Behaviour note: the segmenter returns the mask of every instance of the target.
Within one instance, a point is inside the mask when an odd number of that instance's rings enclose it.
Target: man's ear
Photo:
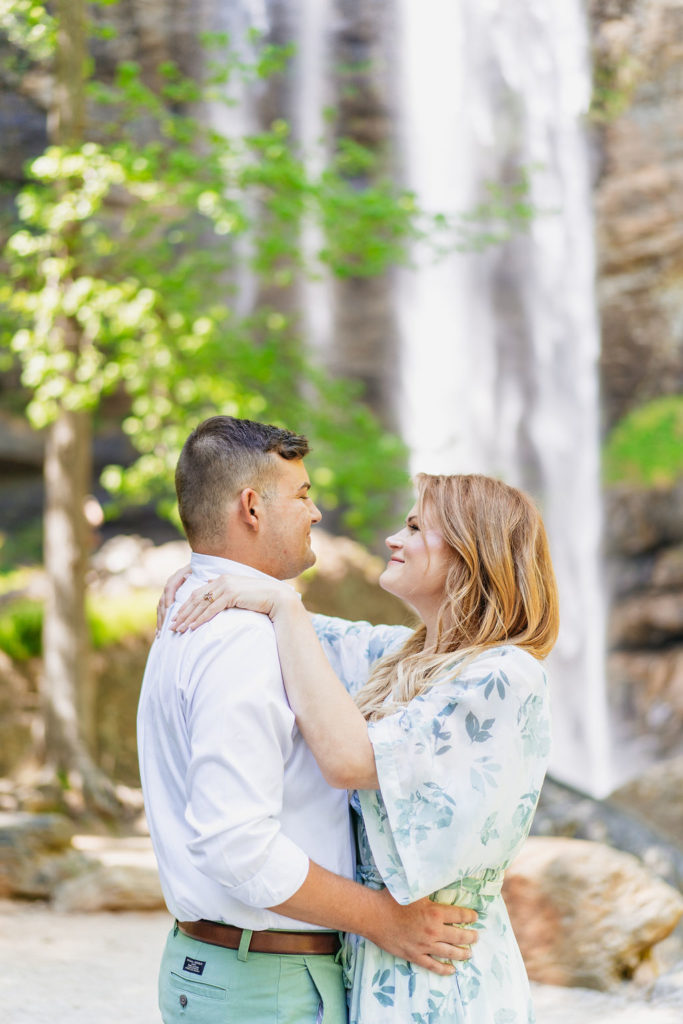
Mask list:
[[[259,529],[260,522],[259,519],[261,507],[261,499],[259,494],[254,490],[250,488],[246,488],[240,493],[239,502],[239,517],[246,526],[255,531]]]

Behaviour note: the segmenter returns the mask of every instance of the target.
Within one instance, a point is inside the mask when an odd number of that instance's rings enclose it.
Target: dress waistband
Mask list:
[[[437,902],[448,905],[458,905],[477,908],[474,903],[480,904],[489,902],[500,895],[504,878],[504,871],[500,869],[485,869],[480,873],[458,879],[434,893],[431,898]],[[378,889],[384,887],[384,883],[378,870],[373,865],[358,865],[356,877],[371,888]]]

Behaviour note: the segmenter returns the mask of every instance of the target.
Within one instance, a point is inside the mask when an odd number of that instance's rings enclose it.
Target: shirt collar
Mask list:
[[[216,575],[227,574],[257,577],[268,579],[274,579],[273,577],[251,566],[222,557],[192,552],[190,562],[193,575],[204,580],[214,579]]]

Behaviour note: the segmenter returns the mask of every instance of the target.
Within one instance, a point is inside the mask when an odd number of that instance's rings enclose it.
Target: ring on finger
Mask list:
[[[214,593],[213,595],[212,591],[207,591],[203,596],[203,600],[209,603],[213,602],[215,598],[214,597]]]

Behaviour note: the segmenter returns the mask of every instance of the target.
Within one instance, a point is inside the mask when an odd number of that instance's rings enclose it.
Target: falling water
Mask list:
[[[427,0],[386,0],[384,21],[392,30],[380,45],[392,68],[399,167],[424,208],[444,212],[470,211],[484,198],[486,182],[507,183],[527,171],[535,215],[526,234],[483,252],[461,253],[436,261],[417,253],[418,269],[400,272],[387,331],[399,320],[402,381],[399,416],[415,469],[436,472],[485,472],[533,493],[544,513],[559,583],[562,626],[552,661],[554,736],[553,775],[601,796],[610,789],[604,662],[604,592],[600,564],[601,527],[598,442],[598,333],[595,310],[591,196],[583,121],[589,98],[588,40],[580,0]],[[222,7],[224,27],[257,26],[277,39],[296,39],[291,88],[280,112],[290,118],[305,149],[312,153],[322,128],[321,109],[335,97],[332,27],[352,9],[342,0],[244,0]],[[335,338],[333,299],[325,281],[302,285],[302,310],[310,341],[323,351]],[[314,231],[302,241],[311,252],[318,246]]]
[[[598,442],[598,332],[595,310],[593,234],[587,152],[582,125],[589,99],[588,44],[580,0],[474,0],[458,5],[449,0],[431,0],[429,18],[415,0],[397,0],[401,39],[397,62],[399,122],[406,179],[427,209],[468,211],[482,200],[483,182],[506,182],[522,168],[530,174],[530,199],[537,211],[526,234],[487,252],[459,255],[402,275],[397,294],[402,335],[403,425],[414,468],[434,472],[481,472],[498,476],[532,493],[540,504],[548,530],[561,597],[561,633],[551,659],[554,731],[553,775],[601,796],[610,789],[604,662],[604,589],[600,565],[601,517]]]

